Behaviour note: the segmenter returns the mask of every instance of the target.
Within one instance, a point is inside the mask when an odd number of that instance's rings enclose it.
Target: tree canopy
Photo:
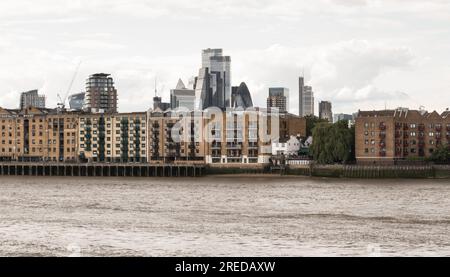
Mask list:
[[[354,127],[348,128],[348,121],[340,121],[334,124],[324,123],[323,122],[316,124],[312,132],[313,138],[313,142],[311,148],[314,160],[320,164],[324,164],[345,163],[354,159]]]
[[[450,146],[440,145],[439,145],[432,154],[430,158],[431,161],[438,163],[449,163],[450,161]]]
[[[328,122],[327,120],[318,118],[318,117],[313,115],[309,115],[304,117],[306,121],[306,137],[312,136],[312,133],[315,126],[320,123],[324,123]]]

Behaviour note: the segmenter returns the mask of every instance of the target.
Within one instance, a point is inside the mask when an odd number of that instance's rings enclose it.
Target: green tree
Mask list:
[[[348,128],[348,121],[340,121],[334,124],[326,123],[318,123],[313,130],[313,142],[311,148],[314,160],[320,164],[324,164],[345,163],[354,159],[354,128]]]
[[[306,138],[310,136],[312,136],[313,130],[316,125],[320,123],[325,123],[329,121],[322,119],[321,119],[316,116],[312,115],[309,115],[304,117],[306,121]]]
[[[431,161],[438,163],[449,163],[450,161],[450,148],[449,146],[439,145],[432,154],[430,158]]]

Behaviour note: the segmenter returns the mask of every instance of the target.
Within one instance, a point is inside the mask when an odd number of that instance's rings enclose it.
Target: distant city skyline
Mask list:
[[[109,72],[115,80],[119,99],[119,111],[145,110],[152,106],[154,79],[158,77],[158,92],[165,102],[170,100],[170,91],[179,78],[188,80],[197,75],[201,64],[198,57],[204,48],[222,48],[233,60],[232,73],[233,87],[244,81],[252,95],[254,106],[264,107],[269,87],[282,86],[290,89],[290,113],[298,114],[298,77],[304,73],[306,83],[313,87],[316,99],[330,99],[335,113],[352,113],[358,110],[391,109],[401,106],[417,108],[422,105],[428,110],[445,110],[450,104],[436,99],[448,99],[450,68],[450,2],[437,0],[425,1],[411,0],[406,7],[404,1],[365,0],[273,1],[227,1],[211,2],[196,0],[188,2],[171,0],[162,2],[137,0],[131,3],[124,1],[85,1],[81,4],[65,1],[48,0],[36,2],[18,0],[0,2],[0,107],[17,107],[20,92],[38,89],[40,94],[45,94],[47,107],[55,107],[58,101],[57,94],[65,94],[78,62],[83,61],[70,93],[75,94],[84,91],[85,79],[94,72]],[[97,17],[98,9],[104,12],[101,18]]]

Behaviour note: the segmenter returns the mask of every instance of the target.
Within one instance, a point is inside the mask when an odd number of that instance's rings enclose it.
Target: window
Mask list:
[[[416,137],[416,132],[411,132],[410,135],[412,137]]]
[[[365,131],[364,134],[366,136],[368,136],[369,132],[367,131]]]
[[[418,126],[414,123],[412,123],[411,125],[410,123],[410,128],[413,129],[414,129]]]
[[[367,128],[369,127],[369,123],[365,122],[367,123],[364,123],[364,127]]]
[[[428,136],[429,134],[429,137],[434,137],[435,133],[434,135],[434,132],[429,132]]]

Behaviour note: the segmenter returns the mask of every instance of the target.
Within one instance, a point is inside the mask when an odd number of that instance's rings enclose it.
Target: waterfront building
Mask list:
[[[331,102],[327,101],[321,101],[319,104],[319,118],[325,120],[326,120],[331,123],[333,122],[332,106]]]
[[[100,73],[91,75],[87,80],[86,85],[85,105],[84,109],[89,112],[100,113],[117,113],[117,101],[118,101],[116,88],[115,88],[113,79],[110,74]]]
[[[384,163],[391,164],[399,161],[413,159],[424,159],[430,157],[439,145],[449,145],[450,141],[450,113],[447,111],[441,114],[435,111],[431,113],[421,110],[410,110],[406,108],[400,108],[393,110],[367,111],[359,111],[355,123],[355,136],[356,158],[359,163],[364,163],[377,164]]]
[[[278,156],[282,155],[287,156],[293,156],[298,155],[299,151],[301,147],[301,143],[299,139],[295,136],[289,136],[291,137],[287,140],[279,140],[272,142],[272,155],[274,156]]]
[[[99,114],[81,114],[79,118],[79,130],[78,134],[79,142],[79,157],[81,161],[104,162],[147,162],[147,114],[144,112],[135,112],[133,113]]]
[[[0,108],[0,127],[1,131],[0,156],[0,160],[5,160],[31,162],[45,161],[62,162],[72,162],[76,160],[77,152],[76,146],[77,142],[76,138],[77,130],[78,115],[71,113],[60,114],[54,109],[45,109],[30,106],[24,109],[16,109],[12,110]]]
[[[268,163],[271,155],[271,139],[263,140],[263,128],[267,129],[268,135],[272,132],[270,123],[271,117],[267,116],[262,118],[257,117],[253,111],[231,110],[223,112],[209,114],[209,111],[199,112],[189,112],[180,117],[179,113],[172,111],[165,112],[158,110],[149,112],[148,118],[149,134],[148,143],[149,163],[187,163],[228,164],[261,164]],[[298,116],[287,114],[282,114],[279,119],[276,139],[289,137],[293,134],[298,135],[306,133],[306,121]]]
[[[179,79],[176,88],[171,90],[170,93],[171,97],[170,102],[170,108],[173,109],[184,108],[188,110],[193,111],[195,106],[195,90],[191,89],[186,88],[186,87],[181,79]]]
[[[252,107],[253,107],[253,103],[250,92],[249,91],[247,85],[243,82],[242,82],[239,87],[232,87],[231,107],[234,108],[239,108],[246,109]]]
[[[228,56],[223,56],[223,49],[206,49],[202,51],[202,66],[197,77],[195,79],[194,89],[195,91],[196,99],[195,110],[203,110],[209,107],[217,107],[223,110],[231,106],[231,58]]]
[[[38,90],[33,90],[26,92],[22,92],[20,98],[20,103],[19,108],[22,110],[28,107],[45,108],[45,95],[40,95],[38,94]]]
[[[276,108],[278,109],[280,113],[287,113],[289,108],[289,89],[285,88],[278,87],[276,88],[269,88],[269,95],[267,99],[267,109],[269,110],[272,108]]]
[[[179,114],[173,111],[165,111],[159,110],[153,110],[148,112],[148,124],[149,128],[148,137],[148,161],[151,163],[204,163],[204,142],[202,136],[203,119],[201,115],[197,117],[195,112],[187,112],[181,120]],[[178,136],[178,139],[173,136]]]
[[[83,109],[85,97],[85,93],[83,92],[81,93],[79,93],[71,95],[68,98],[69,106],[71,111],[80,111]]]

